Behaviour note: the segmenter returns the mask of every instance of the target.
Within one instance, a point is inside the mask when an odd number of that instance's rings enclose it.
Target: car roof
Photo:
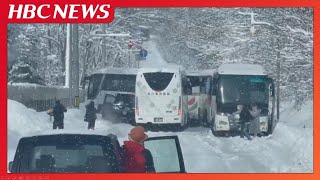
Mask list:
[[[74,139],[85,140],[103,140],[101,139],[107,140],[111,140],[112,136],[110,134],[108,135],[89,134],[75,134],[59,133],[61,134],[56,134],[38,135],[31,136],[25,137],[23,137],[19,140],[22,141],[36,140],[39,141],[44,142],[48,140],[61,140],[59,139],[66,140]]]
[[[126,75],[136,75],[138,70],[137,68],[118,68],[106,67],[108,68],[103,68],[95,71],[90,74],[90,75],[99,74],[109,74]]]

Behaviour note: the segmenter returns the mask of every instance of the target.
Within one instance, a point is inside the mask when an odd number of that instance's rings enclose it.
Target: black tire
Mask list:
[[[101,111],[102,119],[106,120],[106,115],[105,111]]]
[[[210,127],[211,131],[214,136],[219,137],[221,136],[221,132],[215,131],[213,127],[214,126],[214,122],[213,121]]]
[[[133,126],[136,126],[136,122],[135,119],[129,119],[128,123]]]
[[[212,131],[212,134],[216,137],[220,137],[224,136],[224,132],[214,131]]]
[[[183,125],[179,124],[177,127],[177,131],[181,132],[185,130],[186,128],[187,130],[187,124]]]
[[[262,135],[265,136],[270,136],[268,135],[272,134],[272,128],[273,128],[271,123],[269,121],[268,126],[268,131],[267,132],[263,132]]]
[[[136,126],[142,126],[145,130],[147,132],[152,130],[150,130],[150,126],[151,125],[143,124],[136,123]]]
[[[227,131],[228,132],[223,132],[223,136],[227,137],[231,137],[231,135],[232,137],[231,132]]]

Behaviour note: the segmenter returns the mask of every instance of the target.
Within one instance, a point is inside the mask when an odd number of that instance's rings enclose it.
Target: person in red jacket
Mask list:
[[[133,173],[150,173],[155,172],[153,158],[150,151],[148,149],[144,148],[143,143],[149,137],[145,134],[144,129],[144,128],[140,126],[135,126],[137,127],[132,128],[129,134],[128,135],[128,141],[124,141],[124,144],[121,149],[121,158],[123,170],[126,172]]]

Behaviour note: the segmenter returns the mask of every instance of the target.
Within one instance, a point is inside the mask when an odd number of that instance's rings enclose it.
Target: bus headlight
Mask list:
[[[263,132],[267,132],[268,130],[268,116],[261,116],[260,118],[259,116],[260,126],[260,130]]]
[[[220,114],[216,114],[215,119],[215,124],[216,130],[221,131],[228,131],[230,130],[229,121],[229,117],[225,115]]]

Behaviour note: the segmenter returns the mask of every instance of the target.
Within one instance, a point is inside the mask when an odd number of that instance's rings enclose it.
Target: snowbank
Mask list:
[[[313,173],[313,102],[310,101],[305,104],[300,111],[294,110],[293,105],[289,103],[284,104],[281,114],[281,118],[275,130],[274,134],[267,137],[255,138],[251,141],[238,137],[220,138],[214,137],[208,128],[199,127],[189,128],[182,132],[148,132],[148,136],[178,135],[183,153],[186,169],[188,173],[201,172],[217,172],[221,173],[236,172],[280,172]],[[39,134],[66,133],[80,133],[99,134],[106,135],[110,133],[116,134],[121,142],[127,138],[127,135],[132,126],[127,124],[114,124],[98,117],[95,130],[87,130],[87,124],[83,121],[84,113],[84,106],[82,103],[79,109],[69,109],[65,116],[65,130],[52,130],[52,121],[45,112],[37,112],[24,106],[16,101],[8,100],[8,162],[13,159],[16,147],[18,142],[21,137]]]

